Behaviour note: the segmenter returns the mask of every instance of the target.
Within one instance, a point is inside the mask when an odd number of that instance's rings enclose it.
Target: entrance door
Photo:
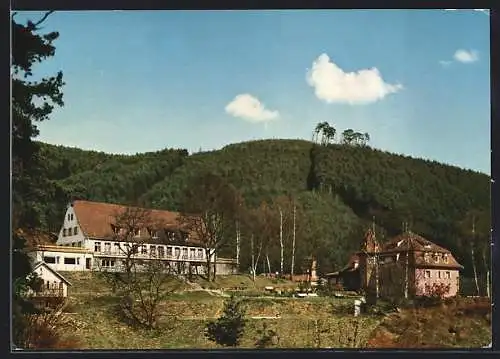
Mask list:
[[[86,269],[90,269],[91,267],[91,258],[86,258]]]

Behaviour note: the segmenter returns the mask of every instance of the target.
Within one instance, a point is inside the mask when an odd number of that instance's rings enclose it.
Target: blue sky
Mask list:
[[[489,15],[482,11],[408,10],[293,10],[287,11],[112,11],[56,12],[47,19],[44,29],[60,31],[55,57],[36,68],[39,74],[50,74],[62,68],[66,85],[64,89],[65,107],[54,112],[50,121],[41,123],[39,141],[115,153],[132,153],[158,150],[164,148],[185,148],[191,151],[217,149],[229,143],[265,138],[310,138],[316,123],[326,120],[340,131],[349,128],[371,134],[371,146],[392,152],[427,158],[490,174],[490,100]],[[22,13],[18,18],[39,18],[39,12]]]

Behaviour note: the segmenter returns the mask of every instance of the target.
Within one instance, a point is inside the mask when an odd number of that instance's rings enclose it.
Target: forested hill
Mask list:
[[[173,210],[179,210],[182,192],[190,178],[208,170],[225,178],[241,192],[249,206],[256,206],[264,201],[271,202],[281,195],[291,196],[297,201],[297,256],[302,257],[312,254],[317,256],[322,272],[342,267],[351,251],[358,249],[364,232],[372,223],[373,217],[381,236],[389,236],[400,231],[404,221],[412,230],[454,251],[460,262],[469,270],[469,248],[468,219],[472,213],[481,219],[475,234],[480,237],[489,228],[490,180],[487,175],[434,162],[397,155],[362,146],[334,144],[320,145],[301,140],[260,140],[229,145],[219,150],[189,155],[187,151],[170,149],[134,155],[114,155],[40,143],[48,177],[57,185],[57,189],[49,198],[46,208],[46,225],[53,230],[59,228],[64,208],[70,198],[81,198],[98,201],[128,204],[139,203],[148,207]],[[285,241],[291,239],[289,213],[285,227]],[[270,253],[273,263],[279,259]]]

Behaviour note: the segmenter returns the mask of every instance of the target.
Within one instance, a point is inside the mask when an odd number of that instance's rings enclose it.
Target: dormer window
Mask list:
[[[175,232],[169,231],[167,232],[167,236],[169,240],[170,241],[174,241],[176,236],[175,237]]]
[[[134,228],[133,231],[134,236],[140,236],[140,229],[138,228]]]
[[[118,235],[120,231],[119,227],[115,226],[117,225],[111,224],[111,228],[114,234],[117,235]]]
[[[155,239],[158,238],[158,233],[157,231],[153,229],[149,229],[149,233],[151,237]]]

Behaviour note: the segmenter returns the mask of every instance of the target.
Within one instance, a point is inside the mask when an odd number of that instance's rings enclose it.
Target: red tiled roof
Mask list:
[[[157,229],[169,229],[176,230],[181,229],[180,216],[178,212],[131,207],[115,204],[96,202],[81,200],[75,200],[72,204],[77,219],[82,231],[86,236],[96,238],[108,238],[114,236],[112,225],[117,223],[118,218],[129,210],[137,209],[142,212],[147,219],[148,224],[142,225],[145,227],[153,227]],[[141,237],[148,236],[146,231],[141,231]],[[193,238],[189,239],[193,244],[200,243]],[[140,228],[141,230],[147,228]]]

